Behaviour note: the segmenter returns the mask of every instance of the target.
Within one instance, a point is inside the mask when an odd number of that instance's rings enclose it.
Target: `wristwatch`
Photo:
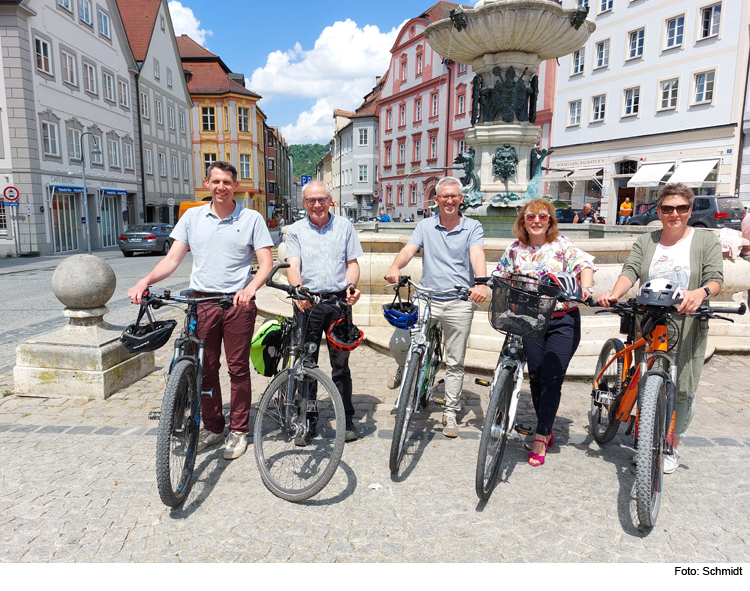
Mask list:
[[[713,296],[712,295],[711,289],[706,286],[703,286],[702,288],[706,293],[706,297],[703,299],[708,299]]]

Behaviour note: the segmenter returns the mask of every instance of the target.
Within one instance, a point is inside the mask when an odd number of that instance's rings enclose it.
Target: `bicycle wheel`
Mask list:
[[[595,440],[600,443],[606,443],[612,440],[617,433],[620,423],[615,418],[622,391],[623,368],[624,364],[622,356],[610,365],[599,380],[598,387],[592,391],[589,418],[592,433]],[[625,349],[623,342],[615,338],[607,340],[601,349],[594,374],[594,378],[599,375],[616,354]],[[611,403],[597,401],[597,395],[601,401],[602,396],[610,398]]]
[[[292,421],[303,430],[297,438],[290,436],[285,425],[285,412],[289,375],[295,369],[285,369],[278,373],[262,395],[255,418],[254,433],[254,445],[256,460],[263,483],[275,495],[287,501],[296,502],[307,500],[322,490],[330,481],[338,466],[343,452],[345,433],[345,413],[341,396],[330,378],[317,368],[305,368],[302,380],[297,382],[292,413]],[[307,425],[302,425],[302,393],[306,390],[315,395],[307,400]]]
[[[156,454],[156,471],[158,492],[163,503],[170,507],[175,507],[184,501],[192,487],[192,476],[196,458],[199,429],[199,416],[196,404],[196,369],[190,360],[181,360],[175,365],[170,374],[163,399],[157,433]]]
[[[489,500],[497,478],[509,433],[509,412],[514,380],[512,371],[506,368],[501,371],[497,379],[492,385],[491,394],[480,441],[476,472],[475,486],[478,497],[484,501]]]
[[[649,375],[639,395],[639,419],[638,440],[636,454],[637,463],[636,470],[637,514],[641,525],[645,527],[654,527],[659,510],[663,470],[662,454],[666,433],[666,391],[664,378],[657,375]]]
[[[389,467],[392,474],[398,473],[399,468],[407,442],[411,418],[420,389],[420,368],[422,355],[415,352],[412,356],[406,369],[399,398],[399,402],[396,414],[389,459]]]
[[[440,346],[440,334],[438,333],[437,338],[434,343],[434,346],[431,354],[425,363],[424,373],[420,396],[420,405],[425,409],[432,398],[432,391],[438,371],[442,362],[442,356]]]

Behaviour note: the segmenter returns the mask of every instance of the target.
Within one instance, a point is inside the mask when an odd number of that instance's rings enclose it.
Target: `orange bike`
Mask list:
[[[607,340],[601,350],[594,375],[591,396],[590,424],[595,441],[605,444],[613,439],[621,423],[628,423],[627,435],[635,430],[637,507],[639,522],[646,527],[653,527],[658,514],[663,473],[662,455],[672,455],[675,424],[675,406],[678,348],[681,325],[673,319],[678,302],[674,300],[660,301],[659,293],[650,298],[642,293],[647,290],[645,284],[637,299],[614,303],[608,308],[597,313],[610,312],[621,316],[620,332],[628,335],[625,345],[617,337]],[[744,314],[746,307],[743,302],[738,308],[725,308],[702,306],[688,315],[699,318],[702,324],[713,318],[733,321],[715,314],[720,313]],[[637,349],[643,349],[638,365],[634,363],[633,353]],[[636,340],[636,316],[640,317],[641,336]],[[637,401],[636,415],[631,414]]]

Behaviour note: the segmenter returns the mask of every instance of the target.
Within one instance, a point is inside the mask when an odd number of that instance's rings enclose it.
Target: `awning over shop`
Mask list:
[[[83,193],[84,189],[83,187],[64,185],[48,185],[51,189],[58,193]]]
[[[583,168],[577,169],[569,176],[564,180],[569,181],[582,181],[597,180],[601,179],[604,170],[600,167],[594,167],[592,168]]]
[[[357,202],[351,201],[353,202],[349,202],[343,203],[343,207],[346,208],[357,208],[358,206]]]
[[[699,187],[706,183],[714,184],[718,181],[706,181],[706,179],[720,161],[719,159],[711,159],[709,160],[702,160],[683,162],[669,179],[667,182],[670,184],[680,182],[689,187]]]
[[[662,178],[674,167],[675,162],[660,162],[658,163],[647,163],[642,165],[631,179],[627,183],[628,187],[659,187]]]
[[[558,182],[566,179],[566,178],[570,173],[570,171],[551,171],[541,178],[543,182]]]
[[[115,189],[101,188],[101,192],[105,195],[112,195],[127,196],[127,191],[119,189]]]

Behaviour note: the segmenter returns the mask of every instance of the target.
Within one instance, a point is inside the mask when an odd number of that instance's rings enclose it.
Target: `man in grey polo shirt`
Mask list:
[[[361,294],[356,288],[360,275],[357,258],[364,254],[355,230],[347,219],[329,213],[330,192],[326,184],[314,179],[303,188],[303,199],[308,215],[304,218],[288,227],[285,237],[286,248],[285,259],[291,266],[287,270],[287,279],[290,285],[303,286],[313,292],[333,294],[353,305],[357,302]],[[329,343],[328,347],[332,373],[332,379],[342,397],[346,418],[346,430],[345,441],[350,442],[359,438],[353,419],[355,412],[352,400],[353,387],[349,363],[349,354],[332,348]],[[324,332],[335,322],[342,317],[341,312],[328,304],[313,305],[306,301],[295,301],[296,306],[295,315],[299,322],[305,322],[305,342],[312,342],[319,346]],[[315,349],[314,358],[317,363],[319,349]]]
[[[264,283],[273,265],[271,249],[272,241],[263,219],[258,212],[243,207],[232,199],[238,185],[236,168],[227,162],[215,162],[209,168],[206,183],[212,197],[211,203],[187,210],[170,235],[175,240],[168,254],[155,268],[127,292],[133,303],[139,304],[145,288],[170,276],[182,262],[190,247],[193,258],[190,287],[198,298],[232,293],[234,306],[225,311],[211,303],[201,304],[199,312],[198,337],[205,339],[203,391],[212,391],[212,396],[201,398],[201,411],[204,425],[199,434],[198,452],[222,441],[225,427],[219,373],[222,339],[231,383],[230,431],[224,451],[224,459],[236,459],[246,451],[249,413],[251,402],[251,387],[249,353],[256,315],[255,293]],[[250,272],[254,254],[258,258],[259,268],[254,277]]]
[[[419,249],[423,248],[421,285],[437,290],[445,290],[457,285],[471,287],[475,276],[484,276],[487,272],[483,241],[483,229],[478,221],[467,218],[460,212],[459,207],[463,200],[460,181],[453,177],[444,177],[436,185],[436,198],[439,210],[439,215],[423,219],[416,227],[409,241],[396,257],[386,276],[386,281],[397,283],[401,269],[407,265]],[[446,372],[445,379],[445,403],[442,421],[444,435],[451,438],[459,436],[456,415],[461,409],[460,397],[463,383],[465,351],[470,332],[474,306],[472,302],[481,303],[487,298],[487,286],[477,286],[470,289],[470,301],[464,301],[453,295],[434,296],[432,310],[432,322],[440,321],[444,331]],[[388,385],[395,389],[400,384],[411,336],[407,330],[396,329],[390,343],[391,352],[399,365],[396,374]]]

